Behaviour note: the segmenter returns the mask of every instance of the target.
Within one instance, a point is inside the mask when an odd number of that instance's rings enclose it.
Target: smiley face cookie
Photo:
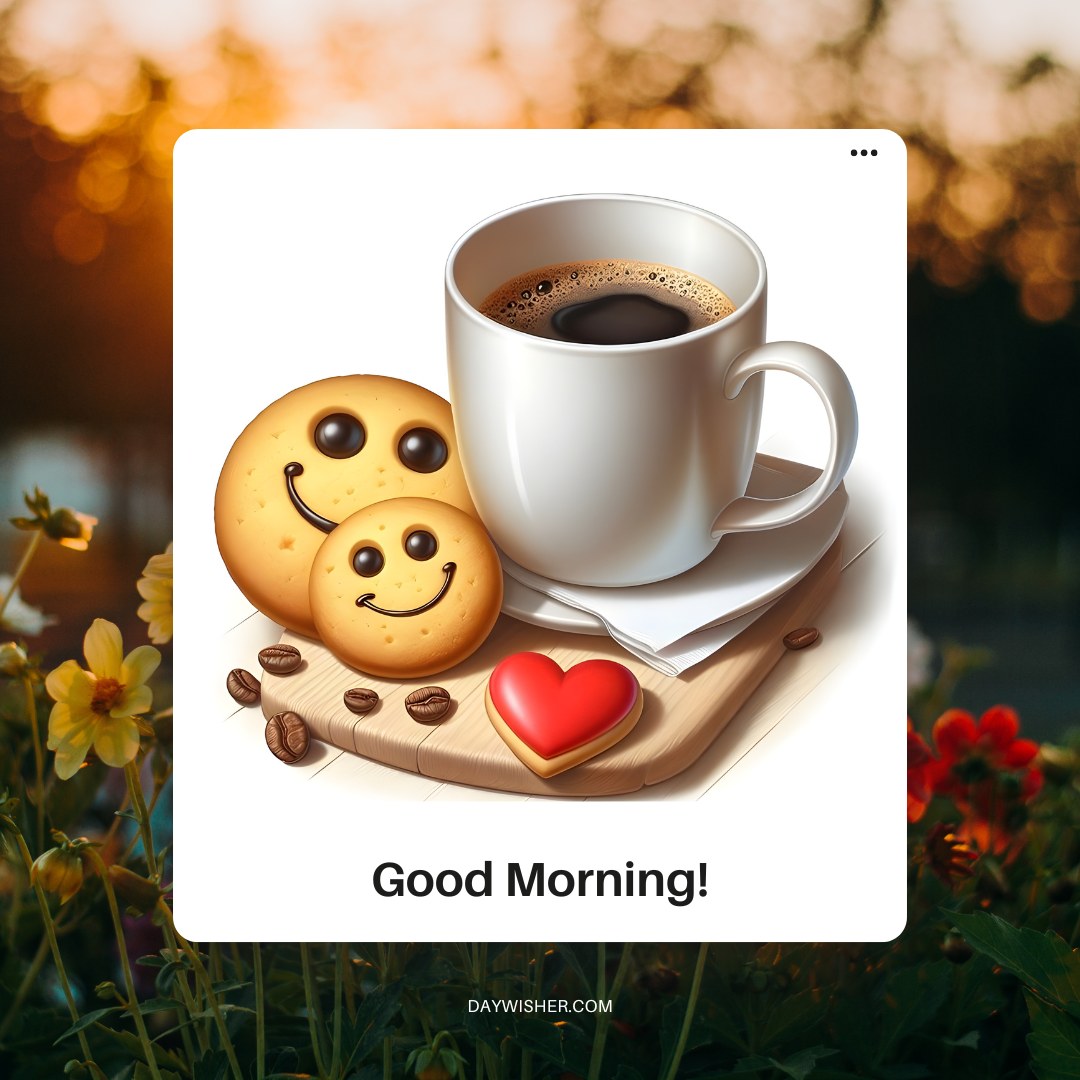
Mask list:
[[[438,673],[464,660],[486,639],[500,612],[503,591],[502,572],[497,552],[482,525],[473,517],[450,504],[422,498],[398,498],[366,507],[345,520],[324,540],[312,564],[309,589],[311,611],[319,637],[340,660],[371,675],[395,678],[418,677]]]
[[[269,618],[301,634],[316,635],[308,599],[309,572],[316,552],[337,524],[366,505],[403,496],[423,497],[448,503],[471,515],[476,513],[462,473],[449,403],[430,391],[399,379],[372,375],[353,375],[325,379],[297,389],[271,404],[248,425],[235,442],[222,469],[215,500],[215,525],[219,549],[230,575],[247,598]]]

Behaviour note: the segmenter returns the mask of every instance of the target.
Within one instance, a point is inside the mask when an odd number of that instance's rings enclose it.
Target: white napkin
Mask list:
[[[658,671],[674,677],[716,652],[767,610],[775,600],[806,575],[837,538],[849,501],[842,485],[815,513],[784,528],[723,536],[708,559],[683,574],[661,582],[626,588],[604,588],[561,584],[527,570],[503,555],[503,569],[508,575],[534,591],[599,618],[615,640]],[[759,462],[754,467],[747,493],[760,498],[777,498],[803,488],[807,482]]]

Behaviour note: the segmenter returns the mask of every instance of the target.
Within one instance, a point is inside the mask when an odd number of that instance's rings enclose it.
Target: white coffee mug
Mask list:
[[[760,250],[746,234],[725,219],[687,204],[636,195],[586,194],[547,199],[511,208],[476,225],[457,242],[447,260],[445,281],[450,395],[465,478],[482,519],[502,551],[530,571],[567,583],[603,586],[638,585],[678,575],[706,558],[724,533],[767,529],[790,524],[817,509],[839,485],[852,459],[857,439],[857,410],[849,381],[832,357],[801,342],[765,342],[766,266]],[[607,259],[636,260],[687,270],[723,290],[737,309],[720,321],[682,335],[638,344],[592,345],[532,336],[488,318],[477,309],[496,288],[531,269],[559,263]],[[745,496],[760,429],[764,370],[793,372],[811,384],[823,402],[832,434],[827,462],[819,478],[799,493],[770,501]]]

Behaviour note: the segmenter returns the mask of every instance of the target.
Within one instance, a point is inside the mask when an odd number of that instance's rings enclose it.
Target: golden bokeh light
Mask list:
[[[989,30],[972,5],[951,0],[898,0],[884,5],[856,0],[772,0],[719,7],[711,0],[550,0],[539,12],[479,1],[412,0],[393,9],[372,0],[318,0],[304,6],[263,5],[247,0],[223,10],[209,0],[166,8],[122,0],[22,0],[5,25],[7,53],[0,56],[0,90],[12,95],[0,119],[11,138],[26,138],[61,182],[30,217],[51,252],[76,263],[96,258],[109,230],[86,222],[95,215],[119,223],[168,212],[173,146],[192,127],[340,126],[469,127],[888,127],[907,139],[911,260],[947,288],[966,288],[994,264],[1023,287],[1021,310],[1038,321],[1067,314],[1080,272],[1080,49],[1068,52],[1068,36],[999,12]]]
[[[77,207],[67,212],[56,221],[52,234],[57,253],[65,260],[76,265],[83,265],[91,262],[101,254],[105,245],[107,228],[104,218],[98,215]]]
[[[81,141],[94,135],[100,128],[107,114],[106,103],[98,87],[86,78],[75,76],[60,79],[45,87],[40,104],[40,118],[62,138],[73,141]]]

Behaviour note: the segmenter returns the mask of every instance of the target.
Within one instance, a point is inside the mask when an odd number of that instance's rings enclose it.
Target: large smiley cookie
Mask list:
[[[503,591],[502,572],[498,554],[482,525],[472,516],[446,503],[420,498],[401,498],[371,505],[347,518],[324,540],[312,564],[309,590],[311,610],[319,637],[341,661],[372,675],[394,678],[426,676],[448,669],[470,655],[488,636],[500,612]]]
[[[316,634],[308,599],[308,575],[317,549],[339,522],[366,505],[402,496],[426,497],[449,503],[472,515],[476,513],[462,473],[449,403],[432,392],[401,380],[373,375],[353,375],[326,379],[298,388],[271,404],[247,425],[233,446],[222,469],[215,500],[215,524],[219,549],[230,575],[247,598],[269,618],[308,637]]]

